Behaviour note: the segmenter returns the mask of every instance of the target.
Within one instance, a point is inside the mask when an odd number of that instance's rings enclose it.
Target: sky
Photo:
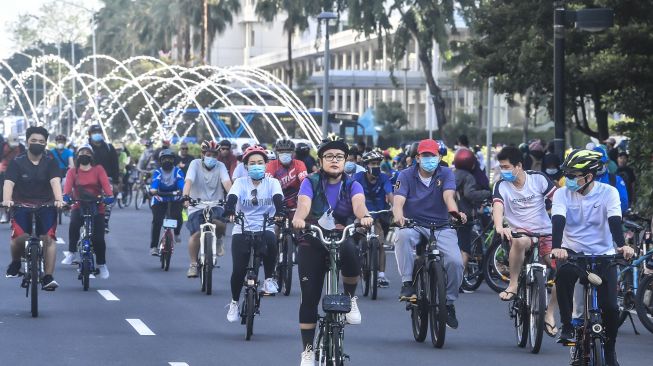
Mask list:
[[[27,13],[36,15],[39,13],[39,9],[42,5],[56,0],[0,0],[0,31],[0,58],[4,59],[10,56],[15,50],[11,40],[11,36],[8,29],[10,24],[16,20],[17,20],[19,14]],[[100,0],[62,0],[65,2],[79,3],[85,7],[97,9],[99,6]]]

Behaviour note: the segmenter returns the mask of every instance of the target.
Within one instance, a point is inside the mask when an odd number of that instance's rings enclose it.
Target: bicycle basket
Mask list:
[[[351,298],[346,295],[325,295],[322,302],[323,311],[327,313],[349,313],[351,310]]]

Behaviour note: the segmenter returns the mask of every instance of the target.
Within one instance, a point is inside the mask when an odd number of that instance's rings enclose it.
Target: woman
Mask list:
[[[265,279],[263,287],[263,291],[270,294],[278,292],[278,285],[273,278],[277,253],[276,237],[274,231],[274,225],[265,224],[264,217],[284,219],[283,194],[279,181],[265,175],[268,158],[265,149],[259,146],[253,146],[246,149],[241,159],[248,172],[248,176],[239,178],[235,180],[229,192],[225,209],[225,214],[233,223],[236,212],[244,213],[244,227],[238,224],[234,225],[232,233],[232,258],[233,268],[231,278],[231,287],[232,297],[227,316],[228,322],[234,322],[238,320],[238,302],[246,272],[250,254],[247,238],[242,232],[262,232],[261,239],[257,244],[256,250],[263,256],[263,260]]]
[[[364,191],[361,185],[347,176],[345,172],[345,161],[349,152],[347,144],[336,136],[331,136],[318,145],[318,155],[321,171],[312,174],[302,182],[298,197],[298,207],[293,220],[293,228],[303,230],[308,222],[314,225],[318,225],[324,230],[340,230],[355,219],[360,219],[362,226],[371,227],[373,221],[366,207]],[[299,238],[298,253],[298,267],[301,289],[301,302],[299,314],[301,336],[304,351],[301,357],[301,366],[314,365],[314,357],[313,344],[318,316],[318,306],[321,297],[324,279],[327,269],[327,261],[328,253],[319,240],[309,234]],[[346,314],[346,319],[349,324],[361,324],[361,317],[355,294],[361,267],[353,240],[349,238],[340,246],[340,264],[343,281],[344,292],[352,298],[350,312]]]
[[[104,218],[105,205],[110,204],[114,201],[112,188],[103,166],[93,164],[94,157],[93,148],[86,143],[77,150],[75,168],[69,169],[66,175],[64,190],[64,201],[69,203],[73,200],[95,200],[99,196],[105,196],[104,203],[96,207],[90,207],[94,211],[92,241],[100,278],[105,279],[109,278],[109,273],[106,263],[105,223]],[[79,261],[77,250],[77,245],[80,238],[80,230],[83,225],[82,210],[80,203],[75,203],[72,207],[70,216],[69,235],[69,251],[61,263],[69,265]]]
[[[180,234],[183,222],[182,215],[183,205],[181,199],[181,195],[184,185],[184,175],[181,169],[176,166],[176,155],[171,149],[163,149],[158,155],[159,167],[153,173],[150,191],[153,196],[152,211],[153,217],[152,224],[150,248],[150,254],[154,256],[159,255],[158,250],[158,246],[161,229],[168,210],[168,202],[170,202],[170,218],[177,220],[177,225],[174,231],[175,243],[179,244],[181,240]],[[168,195],[174,192],[179,192],[176,196]]]

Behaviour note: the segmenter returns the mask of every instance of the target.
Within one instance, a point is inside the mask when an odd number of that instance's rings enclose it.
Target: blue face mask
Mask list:
[[[514,175],[513,170],[501,170],[501,175],[504,180],[509,182],[513,182],[518,178],[516,177],[518,176]]]
[[[433,157],[421,157],[420,163],[419,163],[421,168],[430,173],[435,171],[439,164],[439,157],[435,156],[431,156]]]
[[[287,165],[291,163],[292,159],[292,154],[290,153],[280,153],[279,156],[279,160],[283,165]]]
[[[345,163],[345,168],[344,166],[345,173],[350,174],[354,173],[354,172],[356,169],[356,163],[354,162],[349,162],[349,161]]]
[[[214,168],[217,164],[218,160],[216,158],[212,157],[204,157],[203,160],[203,162],[206,168],[210,169]]]
[[[565,185],[570,191],[575,192],[576,192],[582,188],[583,187],[578,184],[579,177],[572,179],[571,179],[567,177],[565,179]]]
[[[92,141],[97,142],[103,141],[103,135],[99,133],[95,133],[91,135],[91,137]]]
[[[248,166],[248,171],[249,177],[253,179],[254,180],[260,180],[264,178],[265,174],[265,165],[250,165],[252,166]]]

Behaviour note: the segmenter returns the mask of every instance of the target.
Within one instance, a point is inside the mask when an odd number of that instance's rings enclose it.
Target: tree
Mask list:
[[[408,121],[406,113],[400,102],[396,101],[391,101],[387,103],[378,101],[375,112],[375,121],[379,124],[383,126],[383,134],[390,134],[400,129],[408,124]]]

